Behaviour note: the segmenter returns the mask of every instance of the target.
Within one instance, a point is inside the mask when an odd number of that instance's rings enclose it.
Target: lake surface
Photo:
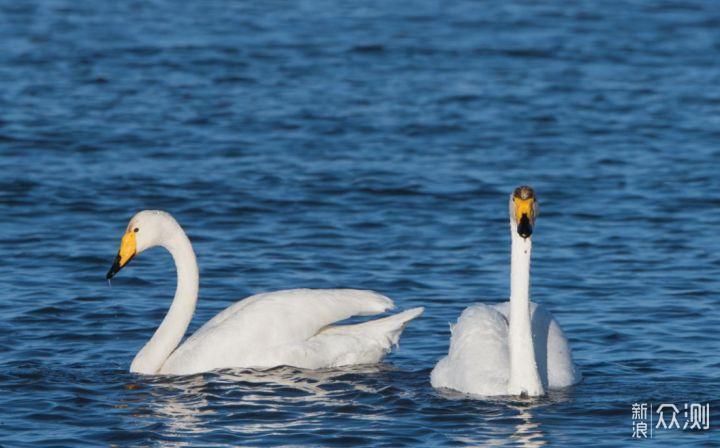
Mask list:
[[[351,2],[317,1],[239,3],[152,1],[100,2],[0,1],[0,446],[42,446],[473,445],[558,446],[710,446],[720,441],[720,254],[720,9],[715,2],[560,2],[553,7],[531,2]],[[171,256],[159,249],[142,254],[109,285],[104,279],[130,216],[144,208],[168,209],[188,231],[201,267],[201,296],[190,332],[231,303],[253,293],[297,287],[374,289],[393,298],[400,310],[425,305],[426,313],[408,326],[397,349],[382,365],[314,372],[285,368],[264,372],[232,370],[185,377],[144,377],[128,373],[129,363],[163,318],[175,288]],[[542,208],[534,235],[532,298],[548,307],[567,333],[585,380],[577,386],[536,400],[477,400],[432,389],[429,371],[448,348],[450,325],[470,303],[507,301],[509,285],[508,194],[521,183],[535,187]],[[632,441],[632,403],[711,403],[710,431],[655,430],[654,439]]]

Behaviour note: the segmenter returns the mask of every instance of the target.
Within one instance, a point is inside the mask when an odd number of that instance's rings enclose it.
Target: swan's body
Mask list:
[[[529,278],[532,243],[530,237],[535,216],[534,193],[527,187],[520,187],[511,200],[512,222],[511,294],[510,301],[490,306],[482,304],[473,305],[463,312],[452,330],[449,353],[437,363],[431,374],[431,384],[436,388],[445,388],[479,396],[516,395],[540,396],[544,394],[547,388],[562,388],[577,383],[582,377],[573,362],[569,344],[561,328],[548,311],[529,301]],[[523,188],[528,188],[529,192],[517,192]]]
[[[167,212],[145,211],[137,214],[130,222],[115,263],[108,274],[109,279],[136,254],[154,246],[164,246],[172,255],[177,268],[178,282],[174,300],[167,314],[151,339],[134,358],[130,371],[145,374],[190,374],[222,368],[242,367],[267,368],[284,365],[312,369],[379,362],[397,342],[404,327],[408,322],[422,313],[423,308],[416,308],[388,317],[353,325],[331,326],[350,317],[379,314],[392,308],[394,303],[388,298],[370,291],[342,289],[326,290],[297,289],[254,295],[236,303],[215,316],[178,347],[194,312],[198,294],[199,279],[197,263],[189,240],[177,222]]]
[[[433,387],[451,389],[478,396],[512,395],[508,387],[510,364],[508,341],[509,301],[494,305],[476,304],[465,309],[452,330],[452,336],[448,355],[440,360],[431,373],[431,382]],[[562,330],[553,317],[544,307],[531,303],[531,316],[535,356],[540,382],[543,388],[553,389],[567,387],[578,382],[581,377],[573,362],[569,344]],[[541,395],[543,390],[536,390],[535,395]]]

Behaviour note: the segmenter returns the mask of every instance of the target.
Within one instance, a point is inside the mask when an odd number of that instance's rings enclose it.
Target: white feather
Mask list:
[[[168,213],[156,211],[143,211],[134,216],[128,226],[128,231],[133,231],[137,244],[137,254],[153,246],[163,246],[172,254],[177,269],[178,283],[174,299],[167,314],[153,336],[134,358],[130,370],[139,373],[191,374],[215,369],[239,367],[267,368],[285,365],[311,369],[379,362],[397,342],[406,323],[422,313],[423,308],[417,308],[385,318],[353,325],[337,326],[331,324],[356,316],[368,316],[382,313],[394,307],[391,299],[371,291],[346,289],[315,290],[309,289],[295,289],[254,295],[236,303],[215,316],[178,347],[194,312],[198,294],[199,276],[195,255],[189,240],[179,224]]]

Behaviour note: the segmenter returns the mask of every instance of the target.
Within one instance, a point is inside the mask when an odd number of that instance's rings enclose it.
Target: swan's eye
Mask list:
[[[133,231],[136,233],[139,231],[139,228],[135,227]]]

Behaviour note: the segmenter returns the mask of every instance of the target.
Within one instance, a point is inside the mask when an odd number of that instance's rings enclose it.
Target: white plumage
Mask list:
[[[531,235],[537,214],[537,207],[534,191],[529,187],[518,187],[510,197],[511,259],[511,286],[510,301],[490,306],[481,303],[471,306],[464,311],[453,328],[448,354],[439,361],[431,373],[431,384],[436,388],[445,388],[479,396],[516,395],[539,396],[544,394],[546,389],[567,387],[580,381],[581,375],[573,361],[569,344],[561,328],[548,311],[530,301],[530,262],[532,247]]]
[[[199,275],[194,252],[186,234],[171,215],[160,211],[144,211],[135,215],[130,221],[115,262],[108,273],[108,280],[136,255],[152,247],[161,246],[170,252],[176,265],[178,280],[175,296],[166,316],[150,340],[134,358],[130,371],[139,373],[188,374],[233,367],[267,368],[285,365],[313,369],[379,362],[397,342],[406,324],[423,312],[423,308],[416,308],[388,317],[352,325],[333,326],[333,324],[355,316],[376,315],[395,307],[389,298],[371,291],[344,289],[317,290],[311,289],[297,289],[258,294],[237,302],[211,319],[181,345],[182,338],[194,313],[198,295]]]
[[[393,302],[388,298],[371,291],[344,289],[323,290],[307,289],[294,289],[254,295],[232,305],[207,322],[170,355],[161,368],[160,373],[186,374],[225,367],[245,367],[265,368],[283,365],[312,369],[379,362],[397,342],[406,323],[422,313],[422,307],[384,318],[353,325],[331,326],[337,322],[355,316],[366,316],[378,314],[393,308]]]

